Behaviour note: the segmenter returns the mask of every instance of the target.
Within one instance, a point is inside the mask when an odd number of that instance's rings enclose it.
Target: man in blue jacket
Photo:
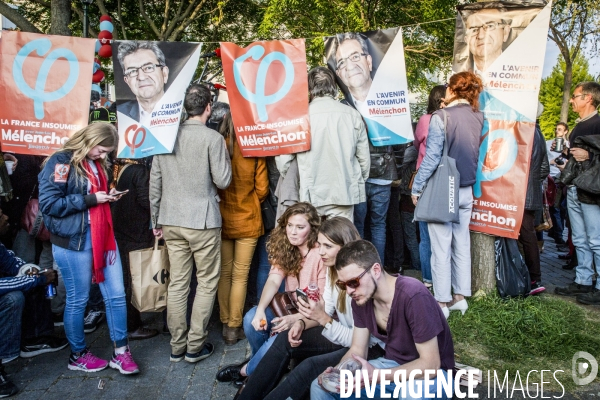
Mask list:
[[[0,398],[14,395],[18,390],[14,384],[8,380],[2,364],[13,360],[20,355],[26,358],[49,352],[61,350],[67,346],[67,341],[50,336],[53,332],[53,325],[49,301],[44,300],[44,286],[51,282],[56,280],[56,273],[53,269],[41,274],[17,276],[21,266],[26,265],[24,261],[17,257],[0,242],[0,335],[1,339],[0,344]],[[8,217],[0,211],[0,236],[8,230]],[[20,343],[23,336],[24,343]]]

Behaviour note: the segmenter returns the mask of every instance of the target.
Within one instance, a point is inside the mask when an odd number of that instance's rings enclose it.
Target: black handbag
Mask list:
[[[269,193],[267,197],[261,204],[261,211],[263,223],[264,228],[266,231],[274,229],[276,225],[277,198],[273,194],[269,188]]]

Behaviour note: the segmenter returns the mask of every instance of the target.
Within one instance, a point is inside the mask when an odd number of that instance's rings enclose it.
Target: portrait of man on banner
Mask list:
[[[163,154],[171,152],[175,142],[183,108],[183,96],[195,73],[201,50],[201,44],[189,42],[125,41],[116,40],[112,42],[115,87],[119,136],[118,156],[122,158],[139,158],[157,154]]]
[[[124,81],[134,95],[135,99],[118,105],[118,111],[147,126],[148,126],[152,111],[164,94],[169,75],[169,68],[166,63],[165,55],[156,42],[146,41],[123,41],[118,45],[117,57],[122,70]]]
[[[374,147],[406,143],[413,140],[408,99],[408,88],[401,28],[389,28],[389,29],[364,32],[351,32],[341,33],[325,38],[325,47],[326,59],[329,69],[335,73],[336,81],[344,96],[345,102],[361,113],[367,126],[369,138]]]
[[[530,23],[537,14],[537,10],[533,12],[524,12],[520,4],[512,4],[504,2],[478,2],[459,6],[456,24],[456,36],[454,52],[453,67],[453,72],[471,71],[483,77],[486,71],[522,32]]]

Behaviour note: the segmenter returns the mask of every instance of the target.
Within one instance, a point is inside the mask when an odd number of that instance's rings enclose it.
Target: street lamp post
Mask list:
[[[88,6],[93,3],[93,0],[80,0],[82,4],[83,12],[83,37],[86,38],[88,37]]]

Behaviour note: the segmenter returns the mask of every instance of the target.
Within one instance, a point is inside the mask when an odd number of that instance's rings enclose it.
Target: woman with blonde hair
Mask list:
[[[39,199],[40,209],[44,216],[44,223],[50,232],[54,258],[62,274],[67,294],[64,316],[65,333],[71,347],[68,369],[89,372],[100,371],[108,366],[117,369],[123,374],[139,373],[139,369],[129,351],[127,331],[127,314],[121,262],[115,240],[109,203],[116,201],[122,196],[113,189],[108,193],[106,157],[117,145],[116,129],[111,124],[92,124],[77,132],[56,152],[46,160],[42,171],[39,175]],[[84,333],[84,314],[92,281],[98,283],[105,303],[110,336],[114,347],[112,359],[108,362],[93,355],[86,345]]]
[[[245,315],[243,323],[244,331],[252,349],[252,358],[242,364],[226,366],[217,373],[217,380],[222,382],[235,381],[239,382],[251,375],[256,367],[275,339],[277,334],[291,328],[294,323],[303,317],[300,313],[277,318],[269,306],[285,278],[285,291],[294,291],[299,288],[303,289],[312,283],[316,283],[321,294],[324,290],[326,278],[326,269],[320,256],[318,249],[317,237],[321,221],[316,209],[311,204],[302,202],[289,207],[279,219],[267,243],[267,249],[272,267],[262,293],[258,306],[254,307]]]
[[[220,313],[220,318],[223,325],[222,335],[226,344],[231,345],[245,338],[242,326],[244,305],[246,296],[248,278],[250,266],[258,239],[264,232],[260,205],[269,193],[269,185],[265,158],[251,157],[244,158],[237,143],[231,113],[227,113],[220,124],[219,131],[225,138],[231,159],[232,169],[232,178],[229,188],[217,191],[221,199],[219,205],[222,218],[221,273],[218,285],[218,298]]]

